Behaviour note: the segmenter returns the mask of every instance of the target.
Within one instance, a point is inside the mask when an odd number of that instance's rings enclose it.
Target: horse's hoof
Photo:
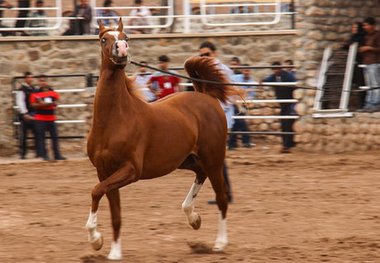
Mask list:
[[[121,260],[122,258],[122,257],[121,253],[114,253],[112,250],[107,257],[108,260],[115,260],[113,261]]]
[[[197,213],[197,219],[190,224],[194,230],[198,230],[200,228],[201,224],[201,218]]]
[[[103,244],[103,238],[101,234],[99,233],[98,232],[99,236],[95,238],[95,239],[91,241],[92,248],[97,251],[98,250],[100,250],[102,248]]]
[[[222,252],[226,246],[227,246],[228,242],[222,242],[218,241],[220,242],[217,241],[214,245],[213,250],[215,252]]]

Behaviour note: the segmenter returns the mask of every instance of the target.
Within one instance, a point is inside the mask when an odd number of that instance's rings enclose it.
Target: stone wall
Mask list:
[[[100,61],[99,45],[96,37],[89,36],[87,37],[75,37],[67,38],[57,37],[48,39],[34,38],[21,40],[9,38],[0,39],[0,49],[2,53],[0,60],[0,103],[1,107],[0,118],[1,131],[0,136],[0,154],[13,154],[17,152],[17,142],[14,136],[14,128],[12,124],[14,118],[12,88],[11,83],[13,76],[21,76],[24,71],[31,71],[34,75],[43,74],[49,75],[62,74],[84,74],[91,73],[97,75]],[[293,58],[294,50],[293,45],[294,31],[278,35],[268,35],[236,34],[215,36],[211,38],[174,36],[160,37],[133,36],[130,42],[132,59],[137,61],[144,60],[151,64],[156,65],[158,55],[167,54],[171,59],[171,66],[182,66],[184,61],[191,55],[197,54],[200,43],[206,40],[211,40],[217,44],[220,59],[227,63],[231,57],[236,56],[240,57],[244,63],[255,65],[269,65],[272,61]],[[50,78],[49,82],[56,89],[86,88],[85,77],[71,78]],[[92,108],[63,108],[58,110],[58,118],[63,119],[83,119],[88,118]],[[59,124],[59,135],[69,136],[78,135],[86,135],[88,127],[80,124]],[[87,102],[91,104],[91,94],[85,93],[62,93],[61,103],[70,104]],[[268,128],[278,129],[279,125],[272,120],[268,120],[268,125],[264,126],[254,121],[252,123],[254,130]],[[271,73],[269,69],[253,70],[254,79],[258,80]],[[127,67],[127,72],[134,72],[138,69],[131,65]],[[275,112],[275,108],[267,106],[266,109]],[[271,96],[271,92],[266,92],[264,96]],[[66,140],[61,140],[64,145]]]
[[[380,3],[376,0],[357,1],[335,0],[301,0],[297,2],[297,17],[296,28],[298,32],[298,36],[294,43],[295,45],[295,59],[299,67],[297,73],[297,77],[302,84],[310,88],[315,87],[317,75],[324,48],[331,46],[338,49],[350,36],[350,32],[351,24],[355,22],[360,21],[369,16],[376,17],[380,26]],[[296,136],[303,149],[314,151],[326,150],[324,151],[338,152],[350,150],[380,149],[380,135],[374,127],[380,124],[378,113],[371,114],[367,113],[355,113],[354,118],[350,119],[313,119],[311,115],[313,111],[313,107],[315,91],[307,90],[297,90],[296,93],[297,98],[301,99],[301,103],[297,106],[302,116],[301,120],[295,125],[296,131],[300,134]]]

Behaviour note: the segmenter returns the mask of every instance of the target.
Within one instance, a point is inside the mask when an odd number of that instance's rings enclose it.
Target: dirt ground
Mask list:
[[[277,150],[256,147],[251,149],[241,149],[229,152],[227,160],[234,193],[234,203],[230,205],[228,213],[229,244],[224,253],[212,253],[210,249],[216,236],[218,214],[215,206],[206,204],[208,200],[213,198],[212,188],[207,180],[197,199],[196,208],[202,218],[202,226],[197,232],[189,227],[180,206],[195,177],[188,171],[178,171],[164,177],[147,181],[141,181],[122,189],[123,226],[122,231],[123,262],[141,263],[174,262],[188,263],[201,262],[380,262],[380,207],[379,152],[362,152],[331,155],[296,152],[289,154],[279,154]],[[90,207],[90,193],[97,180],[95,171],[87,159],[68,156],[69,160],[60,162],[16,161],[0,158],[0,262],[106,262],[112,237],[107,200],[102,200],[98,217],[99,229],[105,240],[103,249],[95,253],[87,242],[87,233],[84,227]]]

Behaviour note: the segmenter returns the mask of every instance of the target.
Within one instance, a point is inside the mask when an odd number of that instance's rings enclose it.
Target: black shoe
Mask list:
[[[20,159],[23,160],[27,158],[25,156],[21,156]]]
[[[55,158],[55,160],[67,160],[67,158],[62,156],[58,156],[60,157]]]
[[[283,149],[279,152],[282,153],[290,153],[291,152],[289,148],[283,147],[285,148],[281,148]]]

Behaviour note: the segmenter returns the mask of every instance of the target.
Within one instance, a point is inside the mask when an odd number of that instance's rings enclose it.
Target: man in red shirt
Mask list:
[[[149,85],[151,90],[156,96],[156,97],[160,99],[164,97],[179,91],[179,87],[178,87],[180,80],[178,77],[170,75],[160,72],[156,72],[150,79],[147,84]],[[174,71],[169,71],[169,57],[165,55],[162,55],[158,57],[159,63],[159,68],[164,71],[167,71],[172,72]]]
[[[60,154],[58,139],[58,135],[55,120],[56,120],[55,111],[56,106],[56,102],[59,98],[59,94],[49,87],[44,76],[41,76],[39,79],[40,88],[38,92],[34,93],[30,96],[30,102],[31,106],[35,108],[35,117],[34,115],[36,134],[36,140],[37,152],[38,156],[46,160],[50,160],[47,153],[46,148],[46,143],[45,136],[47,130],[51,136],[52,144],[52,148],[54,155],[55,160],[63,160],[67,159]]]

